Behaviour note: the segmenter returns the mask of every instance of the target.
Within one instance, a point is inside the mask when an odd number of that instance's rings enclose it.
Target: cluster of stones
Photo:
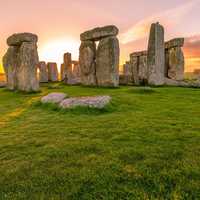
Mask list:
[[[119,42],[117,38],[117,35],[119,31],[117,27],[113,26],[105,26],[107,27],[98,28],[82,33],[80,37],[81,41],[80,51],[79,58],[81,77],[81,84],[88,86],[118,87],[119,83],[119,56],[120,52],[119,47]],[[95,43],[99,41],[98,48]]]
[[[38,91],[39,89],[39,82],[37,78],[37,66],[39,61],[37,49],[37,43],[38,39],[37,35],[36,35],[29,33],[18,33],[20,34],[15,34],[11,36],[7,39],[7,43],[9,47],[6,53],[3,58],[3,62],[4,70],[6,74],[7,81],[7,85],[8,89],[13,90],[17,90],[29,92],[34,91]]]
[[[57,63],[53,62],[48,62],[47,65],[44,61],[40,61],[42,62],[39,62],[38,66],[39,72],[39,79],[40,83],[56,82],[59,81],[59,75],[57,65]]]
[[[97,108],[101,109],[103,108],[110,103],[111,99],[111,97],[109,96],[105,96],[83,97],[79,97],[69,98],[69,96],[67,94],[63,93],[51,93],[46,96],[42,97],[41,102],[45,104],[45,103],[49,103],[58,104],[58,106],[64,109],[71,108],[80,107],[78,106],[84,107]]]
[[[166,83],[166,79],[171,79],[176,81],[180,81],[184,79],[184,57],[183,52],[181,48],[184,44],[184,38],[176,38],[167,42],[164,42],[164,28],[158,23],[153,23],[151,27],[148,46],[148,51],[135,52],[130,55],[130,62],[125,63],[124,68],[122,82],[128,84],[143,85],[141,84],[158,85],[162,85]]]
[[[64,56],[64,61],[62,65],[61,63],[61,81],[62,81],[67,84],[69,85],[73,85],[81,83],[80,82],[80,69],[79,62],[77,61],[72,61],[72,58],[71,53],[65,53]]]

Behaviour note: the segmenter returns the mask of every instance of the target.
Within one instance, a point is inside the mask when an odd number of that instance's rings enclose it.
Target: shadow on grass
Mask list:
[[[34,102],[33,107],[37,108],[41,108],[47,110],[47,111],[51,111],[56,112],[62,114],[66,114],[83,115],[97,115],[113,113],[117,108],[116,103],[112,102],[103,108],[94,108],[83,106],[79,106],[72,108],[63,109],[57,104],[50,103],[46,103],[44,104],[39,101],[35,103]]]
[[[156,88],[148,87],[134,87],[136,88],[129,89],[128,92],[129,93],[141,94],[146,95],[157,93],[158,92],[154,89]]]

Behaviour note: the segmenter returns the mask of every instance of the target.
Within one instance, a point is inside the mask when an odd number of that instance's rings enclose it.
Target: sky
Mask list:
[[[129,54],[135,51],[146,50],[147,46],[150,26],[152,22],[160,22],[165,28],[165,39],[166,41],[176,37],[185,37],[184,51],[186,64],[186,71],[191,72],[195,69],[200,68],[200,25],[199,21],[200,17],[200,0],[169,0],[165,1],[157,0],[100,0],[17,0],[0,0],[0,31],[0,57],[2,58],[7,49],[6,39],[14,33],[23,32],[31,32],[37,34],[39,38],[38,45],[38,52],[41,61],[52,61],[56,62],[60,65],[62,61],[63,54],[70,51],[74,60],[78,59],[80,40],[80,33],[93,28],[112,24],[117,26],[120,31],[118,36],[120,43],[121,54],[120,59],[120,63],[122,64],[129,59]]]

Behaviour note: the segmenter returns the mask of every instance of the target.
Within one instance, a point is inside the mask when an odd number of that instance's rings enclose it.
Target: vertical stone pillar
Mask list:
[[[94,86],[97,84],[96,77],[95,59],[96,51],[96,46],[94,41],[82,41],[81,44],[79,51],[80,51],[79,55],[79,59],[81,75],[81,82],[83,85],[90,86]]]
[[[148,48],[147,60],[148,66],[148,83],[151,85],[163,85],[164,83],[165,63],[165,54],[164,35],[164,28],[158,23],[154,23],[156,24],[152,24],[151,27],[149,39]]]
[[[148,82],[148,73],[147,58],[147,52],[142,52],[144,53],[140,56],[139,57],[139,70],[138,74],[139,78],[139,81],[141,85],[146,85]]]
[[[134,53],[130,55],[130,61],[132,72],[132,81],[135,85],[139,85],[139,57]]]
[[[119,83],[119,56],[120,52],[119,47],[119,43],[118,39],[114,36],[110,37],[108,37],[100,40],[97,51],[96,62],[96,74],[98,86],[109,87],[118,87]]]
[[[47,62],[48,74],[48,80],[52,82],[56,82],[60,79],[58,79],[58,74],[57,63],[55,63],[49,62],[48,64]]]
[[[48,81],[48,71],[47,66],[45,62],[39,62],[38,66],[39,70],[39,82],[42,83],[47,83]]]

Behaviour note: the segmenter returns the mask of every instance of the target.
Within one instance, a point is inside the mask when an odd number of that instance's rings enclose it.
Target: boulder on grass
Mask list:
[[[63,101],[68,95],[64,93],[51,93],[46,96],[42,97],[41,102],[44,103],[59,103]]]
[[[71,108],[80,107],[78,106],[84,107],[97,108],[101,109],[103,108],[110,103],[111,99],[111,97],[109,96],[97,96],[93,97],[83,97],[69,98],[64,100],[60,103],[60,107],[64,109]]]

